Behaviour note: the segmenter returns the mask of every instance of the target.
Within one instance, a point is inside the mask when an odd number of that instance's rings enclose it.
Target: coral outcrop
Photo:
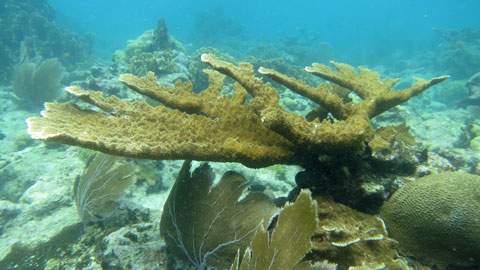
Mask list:
[[[0,69],[0,83],[4,83],[10,81],[14,71],[15,64],[23,61],[25,56],[31,59],[35,57],[50,58],[57,58],[60,62],[67,70],[71,70],[91,60],[93,45],[95,37],[91,34],[83,36],[70,32],[54,22],[55,16],[55,10],[50,6],[46,0],[27,0],[23,1],[7,0],[3,0],[0,6],[0,49],[0,61],[3,65]],[[28,52],[22,52],[20,48],[26,48]]]
[[[457,79],[467,79],[480,69],[480,45],[479,41],[480,35],[480,31],[468,28],[460,29],[462,30],[441,28],[439,29],[434,29],[445,41],[442,52],[435,58],[435,64],[438,69],[447,72]]]
[[[347,269],[351,270],[358,269],[395,269],[402,270],[408,268],[404,262],[394,257],[397,257],[396,249],[396,242],[388,237],[384,223],[380,218],[362,213],[354,210],[344,205],[336,203],[328,199],[322,197],[314,198],[318,205],[318,226],[312,238],[313,244],[313,248],[305,259],[310,261],[319,262],[327,261],[336,264],[338,270]]]
[[[126,72],[131,73],[137,76],[145,76],[148,72],[152,72],[158,77],[165,77],[163,76],[173,77],[174,80],[167,82],[172,83],[178,79],[183,79],[188,77],[187,66],[188,68],[188,56],[186,56],[186,51],[181,43],[172,36],[168,34],[165,18],[159,19],[157,27],[153,30],[146,31],[135,40],[128,40],[125,50],[117,50],[113,56],[113,66],[122,72]]]
[[[426,263],[443,265],[450,264],[469,265],[473,264],[480,265],[480,176],[455,172],[448,172],[423,177],[406,185],[397,191],[382,208],[380,215],[385,220],[389,234],[399,241],[399,248],[402,253],[415,256]]]
[[[461,101],[458,105],[462,107],[475,106],[480,106],[480,72],[476,72],[471,78],[470,77],[466,83],[465,88],[468,88],[468,96]],[[459,81],[460,84],[463,81]]]
[[[349,65],[332,62],[336,70],[317,63],[305,70],[329,81],[314,88],[270,69],[260,68],[260,73],[284,85],[293,91],[311,100],[331,113],[336,120],[318,119],[308,121],[302,116],[285,110],[279,103],[279,95],[276,89],[255,76],[251,65],[247,63],[233,64],[218,60],[213,55],[205,54],[200,58],[216,71],[206,70],[210,80],[209,88],[197,94],[193,92],[191,83],[178,81],[174,87],[166,87],[158,84],[152,72],[141,78],[128,74],[122,75],[120,81],[130,88],[165,105],[154,107],[144,102],[132,102],[120,100],[114,96],[106,98],[99,92],[85,91],[77,87],[68,87],[66,91],[99,108],[104,112],[82,109],[74,104],[45,103],[46,110],[42,112],[43,117],[28,118],[29,132],[33,138],[80,146],[112,154],[141,158],[158,159],[187,159],[228,162],[238,162],[251,167],[262,167],[278,163],[303,165],[315,162],[321,155],[339,155],[349,152],[360,152],[373,137],[375,132],[370,124],[370,119],[422,92],[432,86],[446,80],[448,76],[437,77],[430,80],[416,79],[416,84],[405,90],[395,91],[391,88],[399,79],[381,79],[379,74],[364,68],[355,69]],[[337,94],[337,88],[345,88],[359,96],[363,100],[357,103],[347,102]],[[223,81],[226,75],[235,80],[233,95],[229,98],[222,94]],[[249,93],[253,98],[246,103]]]
[[[150,71],[151,71],[158,75],[172,73],[176,72],[176,64],[174,60],[175,54],[171,51],[156,51],[152,52],[148,52],[142,53],[138,52],[135,56],[130,59],[130,71],[134,74],[138,76],[142,76],[146,75]]]

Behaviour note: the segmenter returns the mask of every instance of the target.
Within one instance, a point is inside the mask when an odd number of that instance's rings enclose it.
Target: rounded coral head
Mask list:
[[[415,256],[423,263],[443,265],[451,264],[462,265],[480,265],[480,176],[455,172],[448,172],[423,177],[406,185],[394,193],[387,203],[382,207],[380,215],[385,221],[390,236],[399,241],[399,249],[402,254]]]

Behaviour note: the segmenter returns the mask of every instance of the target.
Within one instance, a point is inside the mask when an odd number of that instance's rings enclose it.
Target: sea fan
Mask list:
[[[82,175],[75,180],[73,191],[73,196],[79,216],[84,224],[89,221],[93,220],[97,220],[109,215],[116,207],[116,201],[124,196],[124,192],[128,187],[134,183],[136,179],[134,174],[135,168],[132,163],[122,164],[118,163],[119,157],[111,156],[99,152],[87,165]]]
[[[236,172],[226,172],[217,185],[211,187],[215,176],[208,164],[204,164],[199,167],[190,176],[190,162],[186,161],[183,166],[165,204],[160,225],[160,231],[165,240],[169,252],[178,258],[183,259],[194,265],[197,270],[203,270],[210,266],[219,269],[225,269],[230,266],[238,249],[244,249],[249,243],[260,224],[266,227],[277,210],[272,201],[265,194],[258,192],[251,192],[239,201],[247,185],[243,177]]]

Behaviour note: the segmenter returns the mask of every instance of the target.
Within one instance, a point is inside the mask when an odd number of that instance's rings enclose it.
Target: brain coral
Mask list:
[[[413,255],[423,262],[442,265],[453,264],[461,265],[480,264],[480,176],[455,172],[449,172],[423,177],[406,185],[397,191],[382,208],[380,214],[386,223],[388,231],[391,237],[399,241],[399,250],[406,255]]]

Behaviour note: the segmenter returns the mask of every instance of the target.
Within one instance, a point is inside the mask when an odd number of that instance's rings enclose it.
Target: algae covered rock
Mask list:
[[[480,264],[480,176],[455,172],[447,172],[423,177],[406,185],[397,191],[382,208],[380,214],[385,221],[390,235],[399,241],[399,249],[402,253],[414,256],[426,263],[430,263],[443,265],[452,264],[463,265]]]

